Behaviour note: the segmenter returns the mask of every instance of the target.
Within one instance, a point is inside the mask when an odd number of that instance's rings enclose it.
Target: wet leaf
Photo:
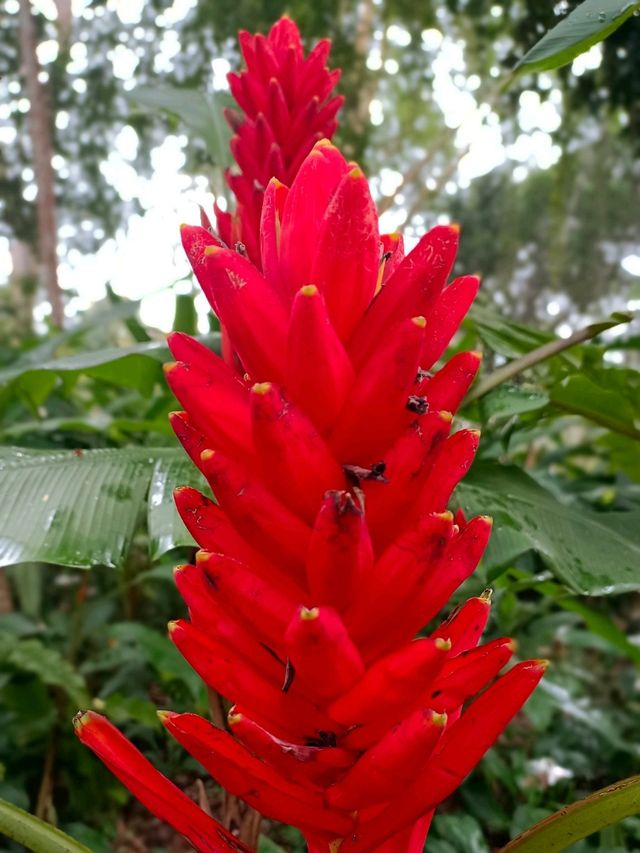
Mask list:
[[[106,449],[77,452],[44,452],[1,448],[0,453],[0,505],[4,506],[2,527],[0,531],[0,566],[29,562],[42,562],[85,568],[98,564],[115,567],[123,561],[140,517],[158,451],[146,451],[142,449]]]
[[[517,71],[542,71],[561,67],[568,64],[576,57],[607,37],[621,26],[636,10],[640,9],[640,2],[629,2],[629,0],[586,0],[552,29],[526,53],[516,66]]]
[[[190,460],[183,454],[176,454],[172,457],[166,456],[156,462],[152,474],[148,498],[148,529],[150,540],[150,554],[153,561],[171,549],[181,546],[195,546],[195,542],[184,526],[175,508],[172,495],[175,488],[179,486],[191,486],[205,492],[209,491],[206,482]]]
[[[457,495],[461,506],[475,514],[490,514],[495,520],[494,536],[500,537],[502,527],[506,528],[511,541],[514,531],[526,540],[530,549],[536,551],[558,578],[574,592],[589,595],[611,594],[640,589],[640,542],[633,531],[637,530],[638,513],[597,513],[559,501],[529,476],[517,468],[481,461],[473,466],[469,475],[458,488]]]

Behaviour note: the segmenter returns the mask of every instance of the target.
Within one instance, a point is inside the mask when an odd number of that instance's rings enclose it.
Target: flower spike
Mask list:
[[[246,69],[228,79],[239,109],[227,111],[238,170],[226,177],[238,201],[235,213],[216,211],[217,236],[205,214],[200,225],[182,227],[182,241],[198,281],[221,324],[223,358],[184,334],[172,333],[168,343],[175,361],[165,368],[168,383],[183,409],[169,415],[176,436],[209,485],[212,495],[187,487],[175,490],[175,507],[199,548],[192,563],[176,568],[175,581],[189,615],[169,624],[170,640],[209,688],[232,705],[224,730],[193,714],[159,713],[165,729],[228,791],[264,815],[300,828],[312,853],[421,853],[435,808],[458,787],[526,701],[545,671],[546,661],[521,661],[503,674],[516,649],[510,637],[480,642],[490,614],[490,591],[472,597],[451,613],[450,598],[475,570],[489,541],[492,519],[449,509],[453,494],[478,452],[480,434],[453,421],[481,365],[479,352],[460,352],[446,362],[446,350],[480,288],[477,276],[462,276],[449,283],[459,240],[457,225],[437,225],[406,255],[400,234],[381,234],[366,176],[329,141],[341,99],[332,94],[339,74],[326,68],[330,44],[324,39],[306,56],[296,24],[285,16],[265,35],[239,34]],[[78,734],[149,809],[172,824],[196,849],[205,852],[248,849],[163,778],[105,719],[88,714],[78,721]]]

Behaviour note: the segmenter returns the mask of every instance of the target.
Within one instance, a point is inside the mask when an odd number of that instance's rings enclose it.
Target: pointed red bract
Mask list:
[[[357,495],[344,491],[329,491],[325,495],[315,522],[308,550],[306,565],[308,583],[312,599],[319,604],[329,605],[340,611],[346,610],[368,579],[374,558],[373,546],[369,535],[363,502]]]
[[[296,679],[300,679],[306,694],[321,702],[326,702],[343,694],[360,681],[366,671],[360,654],[338,614],[329,607],[315,608],[300,607],[288,626],[284,636],[288,660],[293,667]]]
[[[152,813],[169,823],[200,853],[224,853],[250,850],[219,823],[208,815],[148,762],[146,758],[104,717],[91,711],[78,713],[74,719],[74,726],[77,737],[99,757],[119,780],[123,782]]]
[[[326,66],[331,44],[328,39],[321,40],[305,58],[299,30],[294,22],[285,17],[274,24],[267,36],[241,31],[239,38],[246,70],[228,75],[229,87],[241,111],[225,109],[225,116],[233,134],[230,146],[241,174],[227,173],[227,182],[237,197],[238,207],[234,215],[216,211],[218,231],[228,246],[233,249],[235,241],[241,242],[253,262],[259,265],[261,260],[260,220],[265,188],[272,177],[286,183],[291,183],[315,142],[332,136],[337,126],[336,115],[344,100],[342,96],[331,96],[340,76],[340,70],[330,71]]]
[[[287,374],[285,383],[294,401],[306,412],[317,427],[324,432],[328,431],[345,405],[354,382],[354,371],[348,356],[328,316],[323,299],[316,285],[305,285],[295,296],[289,321]]]

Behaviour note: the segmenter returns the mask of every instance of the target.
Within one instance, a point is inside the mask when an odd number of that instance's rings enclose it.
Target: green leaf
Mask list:
[[[46,685],[59,688],[66,693],[76,706],[84,706],[89,701],[85,683],[82,677],[62,655],[54,649],[43,645],[38,639],[16,639],[15,635],[2,632],[0,636],[0,659],[4,664],[34,675]]]
[[[177,117],[196,135],[204,141],[214,164],[223,167],[231,166],[231,155],[229,149],[230,132],[222,113],[222,107],[233,104],[228,94],[219,92],[206,94],[201,91],[164,85],[160,86],[138,86],[128,94],[130,100],[145,108],[158,112],[165,112]]]
[[[115,567],[123,561],[136,528],[158,452],[141,449],[105,449],[81,452],[47,452],[0,448],[0,504],[3,508],[3,518],[0,530],[0,566],[28,562],[42,562],[85,568],[98,564]]]
[[[636,535],[639,512],[596,513],[559,502],[554,496],[525,473],[514,467],[479,461],[457,491],[460,504],[470,512],[488,514],[495,519],[494,536],[499,537],[504,529],[512,539],[514,531],[527,539],[529,548],[537,552],[557,577],[575,592],[588,595],[602,595],[640,589],[640,543]]]
[[[549,398],[546,393],[533,387],[529,387],[512,384],[503,384],[482,398],[482,412],[485,418],[503,418],[525,413],[543,408],[548,404]]]
[[[590,633],[603,639],[611,646],[640,666],[640,648],[629,640],[626,633],[620,629],[606,612],[597,610],[590,606],[580,599],[567,596],[563,587],[551,581],[543,581],[530,584],[538,591],[566,611],[577,614],[589,629]]]
[[[584,799],[564,808],[527,830],[503,848],[501,853],[557,853],[566,849],[576,842],[626,818],[640,813],[640,776],[635,776],[601,790]]]
[[[175,299],[175,312],[172,330],[181,332],[193,336],[197,334],[197,312],[194,299],[194,294],[190,293],[177,293]]]
[[[605,39],[622,25],[636,10],[640,9],[640,2],[629,2],[629,0],[586,0],[560,22],[529,50],[516,66],[517,71],[541,71],[562,67],[595,44]]]
[[[17,842],[35,853],[92,853],[89,849],[58,829],[15,806],[0,799],[0,833]]]
[[[564,411],[580,415],[615,432],[640,441],[640,375],[637,371],[619,368],[604,368],[598,371],[592,371],[591,375],[577,374],[568,377],[555,386],[550,393],[551,401]]]
[[[481,305],[473,305],[469,314],[469,318],[485,345],[494,352],[509,359],[516,358],[533,350],[554,339],[552,334],[509,321],[503,316],[495,311]]]
[[[36,405],[42,404],[54,388],[59,378],[83,374],[110,382],[118,386],[137,389],[148,396],[156,382],[162,381],[162,363],[171,357],[165,344],[155,343],[137,344],[123,348],[116,347],[84,352],[39,363],[36,367],[31,361],[22,361],[0,371],[0,386],[11,386],[11,392],[21,391]]]
[[[150,552],[152,561],[176,547],[183,546],[192,546],[196,544],[184,526],[175,508],[172,497],[174,489],[178,486],[191,486],[205,492],[209,491],[206,482],[190,460],[184,454],[171,457],[165,456],[156,463],[152,474],[148,500],[148,528],[150,540]]]
[[[49,451],[0,447],[0,506],[4,507],[0,532],[0,567],[30,562],[41,562],[87,569],[93,565],[120,566],[125,559],[138,523],[146,511],[152,558],[156,559],[174,548],[195,544],[182,524],[173,504],[172,491],[177,485],[190,485],[207,490],[206,483],[179,448],[139,448],[101,449],[77,452]]]

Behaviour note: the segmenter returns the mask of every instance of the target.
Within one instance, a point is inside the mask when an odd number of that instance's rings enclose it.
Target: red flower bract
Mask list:
[[[433,372],[478,291],[478,279],[467,275],[448,283],[458,244],[458,228],[444,225],[430,230],[406,257],[400,235],[381,235],[365,175],[325,139],[312,148],[289,187],[274,177],[266,188],[260,226],[262,269],[201,226],[183,226],[183,243],[200,284],[226,332],[224,361],[192,338],[175,333],[168,340],[176,362],[166,366],[167,381],[184,409],[171,417],[177,437],[210,484],[216,503],[191,488],[177,489],[175,505],[200,548],[194,565],[178,567],[175,579],[190,615],[170,625],[171,640],[210,688],[233,703],[227,732],[192,714],[160,713],[162,723],[220,784],[266,816],[300,827],[312,851],[421,851],[434,809],[460,784],[527,699],[545,671],[545,661],[521,662],[499,677],[515,648],[507,637],[478,645],[489,615],[490,594],[470,599],[429,635],[414,639],[478,565],[490,535],[491,520],[448,511],[451,494],[470,466],[480,440],[476,430],[451,431],[453,416],[480,367],[478,353],[461,353]],[[228,850],[225,832],[178,796],[168,803],[168,785],[114,729],[95,715],[83,716],[77,733],[149,808],[175,826],[199,850]],[[249,67],[267,42],[244,40]]]
[[[231,141],[231,148],[240,173],[227,173],[227,181],[239,204],[235,215],[216,209],[217,228],[222,239],[230,247],[241,241],[252,261],[260,265],[259,225],[264,191],[269,180],[274,176],[288,185],[292,182],[301,164],[315,142],[332,136],[337,126],[336,116],[344,100],[342,96],[331,95],[341,75],[338,69],[332,71],[326,66],[331,44],[328,39],[322,39],[305,58],[298,26],[285,16],[273,26],[267,36],[241,31],[239,37],[246,70],[228,75],[229,85],[240,110],[226,109],[225,115],[234,135]]]

